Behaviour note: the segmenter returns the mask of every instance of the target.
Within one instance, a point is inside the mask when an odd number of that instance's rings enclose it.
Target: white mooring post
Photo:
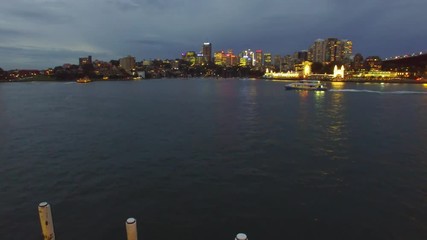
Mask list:
[[[137,230],[136,219],[134,218],[128,218],[126,222],[126,228],[127,236],[127,240],[137,240]]]
[[[247,235],[243,233],[238,233],[236,236],[235,240],[248,240]]]
[[[55,240],[54,228],[50,206],[47,202],[42,202],[38,205],[38,209],[41,226],[42,230],[43,240]]]

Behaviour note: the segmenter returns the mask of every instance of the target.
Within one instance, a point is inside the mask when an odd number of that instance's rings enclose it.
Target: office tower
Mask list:
[[[226,66],[230,67],[231,66],[237,66],[238,64],[238,59],[236,55],[235,56],[232,49],[230,49],[227,51],[226,58]]]
[[[307,57],[309,61],[322,63],[327,64],[334,62],[348,62],[352,54],[352,41],[346,39],[340,40],[336,38],[329,38],[325,39],[318,39],[313,43],[309,49],[308,55]]]
[[[250,49],[242,51],[239,55],[240,59],[240,66],[254,66],[255,64],[255,53]]]
[[[226,64],[225,59],[225,55],[224,51],[219,51],[214,53],[214,61],[215,65],[221,66],[225,66]]]
[[[325,48],[324,55],[323,60],[324,58],[324,63],[328,64],[332,62],[336,62],[338,60],[339,56],[338,46],[341,44],[337,38],[329,38],[325,40]]]
[[[317,39],[312,45],[309,50],[309,57],[308,55],[309,61],[315,62],[318,62],[323,63],[324,61],[325,43],[326,42],[322,39]]]
[[[344,62],[349,62],[352,55],[353,44],[351,40],[343,39],[345,40],[341,40],[342,44],[342,51],[340,53],[342,56]]]
[[[264,66],[268,67],[272,65],[272,60],[271,53],[264,53]]]
[[[184,54],[182,54],[182,56],[183,60],[188,61],[191,67],[192,66],[196,64],[197,57],[197,54],[193,51],[189,51]]]
[[[208,64],[212,62],[212,44],[208,42],[204,42],[206,43],[203,43],[202,52],[203,55],[206,63]]]
[[[256,50],[255,53],[255,66],[258,67],[262,67],[263,65],[263,54],[262,50]]]

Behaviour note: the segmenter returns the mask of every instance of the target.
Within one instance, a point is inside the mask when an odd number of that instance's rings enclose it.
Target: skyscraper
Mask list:
[[[206,43],[203,43],[202,52],[203,55],[206,63],[208,64],[212,62],[212,44],[208,42],[204,42]]]
[[[242,51],[239,55],[240,59],[240,65],[243,66],[255,66],[255,53],[250,49]]]
[[[214,61],[215,65],[221,66],[225,66],[226,64],[226,60],[224,51],[219,51],[214,53]]]
[[[195,65],[196,64],[197,54],[193,51],[189,51],[182,55],[182,56],[185,61],[188,61],[191,66]]]
[[[255,66],[258,67],[262,67],[263,65],[263,54],[262,50],[256,50],[255,53]]]
[[[271,53],[264,53],[264,66],[268,67],[271,66],[272,62],[272,60]]]
[[[309,49],[308,58],[309,61],[322,63],[327,64],[334,62],[348,62],[352,53],[352,41],[346,39],[340,40],[336,38],[329,38],[325,39],[317,39]]]

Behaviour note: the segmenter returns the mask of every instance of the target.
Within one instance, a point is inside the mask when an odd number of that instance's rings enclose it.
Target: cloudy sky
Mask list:
[[[333,37],[353,40],[354,53],[386,57],[427,50],[427,29],[426,0],[289,0],[100,0],[0,0],[0,68],[6,69],[23,68],[46,68],[68,63],[77,64],[79,57],[90,55],[94,58],[107,61],[129,55],[135,56],[136,60],[160,58],[179,58],[181,53],[189,50],[200,51],[202,43],[207,41],[212,43],[214,51],[232,49],[237,52],[247,49],[261,49],[265,52],[283,55],[308,48],[315,39]]]

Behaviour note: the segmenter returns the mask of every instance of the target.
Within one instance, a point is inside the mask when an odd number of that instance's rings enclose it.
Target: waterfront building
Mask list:
[[[203,43],[202,49],[202,53],[204,60],[205,63],[208,64],[212,62],[212,44],[208,42],[204,42],[206,43]]]
[[[301,77],[300,73],[294,71],[280,72],[275,72],[271,70],[268,68],[266,68],[266,71],[264,75],[263,74],[263,78],[270,79],[300,79]]]
[[[306,78],[312,74],[311,68],[312,62],[308,61],[303,61],[303,62],[296,64],[295,65],[295,72],[297,72],[301,78]]]
[[[343,79],[345,76],[345,69],[343,64],[339,69],[337,65],[335,65],[334,68],[333,75],[333,79]]]
[[[400,78],[406,76],[407,73],[402,73],[389,71],[372,70],[368,71],[364,71],[358,74],[352,76],[356,78],[375,79],[382,79],[386,80],[387,79],[391,79]]]
[[[382,69],[382,61],[380,57],[378,56],[370,56],[366,58],[364,64],[365,62],[365,66],[370,70],[376,70],[378,71]]]
[[[119,66],[125,70],[128,74],[132,74],[132,72],[135,68],[136,64],[135,58],[132,56],[128,55],[127,57],[121,58],[119,60]]]

